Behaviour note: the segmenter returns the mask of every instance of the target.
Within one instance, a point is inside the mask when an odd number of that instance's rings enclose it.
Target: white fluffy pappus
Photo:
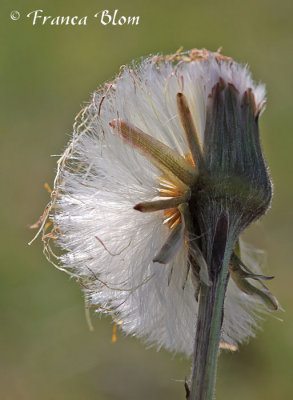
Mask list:
[[[121,121],[142,131],[161,142],[186,159],[189,149],[180,118],[176,97],[178,93],[184,93],[200,142],[203,143],[206,123],[207,100],[214,86],[220,79],[234,86],[241,97],[247,89],[251,87],[257,108],[262,109],[265,97],[264,85],[254,85],[248,69],[217,53],[195,50],[190,52],[167,57],[152,57],[130,67],[124,67],[114,81],[93,93],[90,103],[78,115],[70,143],[59,161],[50,214],[54,226],[50,235],[44,235],[47,256],[53,255],[49,242],[56,238],[56,245],[62,249],[62,256],[56,256],[58,265],[73,274],[81,282],[88,300],[99,312],[110,313],[125,333],[143,338],[148,343],[173,351],[186,353],[189,357],[193,352],[198,305],[195,295],[196,284],[188,268],[188,251],[185,240],[176,242],[177,249],[171,250],[167,262],[161,263],[153,261],[167,239],[176,217],[165,210],[157,210],[153,212],[140,212],[133,207],[141,203],[162,199],[162,193],[168,200],[177,189],[165,178],[160,169],[133,144],[116,132],[113,121]],[[261,297],[243,293],[230,278],[225,301],[221,342],[234,346],[246,340],[253,335],[258,311],[262,303]],[[259,273],[258,266],[249,264],[254,273]],[[242,258],[245,263],[245,253]]]

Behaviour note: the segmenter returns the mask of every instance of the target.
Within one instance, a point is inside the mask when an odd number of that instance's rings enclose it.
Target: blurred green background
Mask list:
[[[184,399],[183,379],[189,376],[190,361],[182,357],[145,348],[138,340],[119,333],[117,343],[111,344],[112,327],[110,319],[92,316],[95,332],[90,332],[85,321],[83,298],[79,285],[54,268],[43,258],[41,240],[36,241],[30,248],[27,244],[34,234],[27,226],[37,220],[49,198],[43,186],[45,182],[52,184],[56,166],[56,154],[60,154],[68,140],[74,118],[93,90],[118,72],[121,65],[141,56],[159,52],[172,53],[182,45],[185,50],[195,47],[215,50],[222,45],[224,53],[241,62],[250,64],[254,78],[267,83],[268,97],[267,109],[261,119],[262,142],[274,182],[275,194],[272,208],[268,215],[247,233],[246,238],[256,246],[266,249],[268,254],[267,273],[277,275],[270,287],[286,311],[277,315],[283,322],[269,315],[255,339],[233,354],[222,354],[219,364],[217,399],[260,400],[291,399],[293,391],[292,367],[293,363],[293,272],[291,259],[293,210],[292,206],[293,88],[292,70],[293,50],[293,0],[200,1],[196,0],[116,1],[109,0],[76,2],[66,1],[1,1],[0,29],[1,119],[0,159],[1,173],[1,261],[0,304],[1,308],[0,359],[0,398],[5,400],[24,399],[61,400]],[[140,24],[136,26],[104,26],[89,16],[88,26],[68,26],[32,25],[25,15],[35,9],[43,9],[45,15],[92,15],[101,10],[119,10],[120,15],[140,16]],[[13,9],[22,13],[19,21],[12,21],[9,14]]]

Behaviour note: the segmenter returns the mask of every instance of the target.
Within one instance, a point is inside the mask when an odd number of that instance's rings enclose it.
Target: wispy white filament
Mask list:
[[[109,126],[109,122],[118,119],[128,122],[164,143],[184,156],[189,152],[176,105],[176,94],[181,91],[186,96],[199,137],[203,141],[206,119],[207,98],[219,78],[234,85],[241,96],[248,87],[253,89],[257,107],[264,101],[265,87],[253,83],[248,69],[233,62],[224,61],[211,54],[206,60],[180,61],[175,65],[171,59],[148,58],[140,64],[124,69],[114,81],[95,93],[75,125],[73,137],[59,163],[59,169],[55,188],[57,192],[53,216],[54,223],[58,230],[57,244],[64,250],[59,260],[62,266],[72,271],[81,278],[90,303],[95,304],[98,311],[111,313],[116,321],[121,321],[120,327],[127,333],[135,335],[170,350],[192,354],[195,334],[198,305],[194,295],[195,290],[191,275],[187,275],[187,251],[183,242],[175,257],[169,264],[163,265],[152,261],[163,245],[169,233],[169,227],[164,223],[163,212],[142,213],[132,208],[138,203],[156,199],[159,194],[158,189],[161,173],[144,157],[124,142]],[[261,300],[242,293],[230,279],[226,296],[222,338],[224,342],[234,345],[245,340],[254,333],[256,311]]]

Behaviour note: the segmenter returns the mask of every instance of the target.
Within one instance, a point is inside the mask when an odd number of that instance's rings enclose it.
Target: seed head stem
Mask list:
[[[228,268],[234,241],[233,235],[229,233],[228,226],[228,216],[224,213],[219,217],[215,232],[210,261],[211,270],[213,274],[211,286],[202,285],[199,300],[199,308],[192,369],[190,400],[213,400],[215,389],[217,363],[219,352],[219,346],[223,319],[225,294],[229,276],[228,273]]]

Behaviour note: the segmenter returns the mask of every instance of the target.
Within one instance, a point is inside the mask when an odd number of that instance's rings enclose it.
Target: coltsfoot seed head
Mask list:
[[[88,105],[77,117],[70,143],[59,161],[48,221],[52,221],[53,231],[43,235],[46,256],[53,259],[52,242],[62,249],[62,256],[56,256],[55,265],[76,277],[83,287],[88,300],[99,312],[111,314],[125,332],[143,338],[150,343],[189,355],[193,352],[198,307],[197,298],[202,285],[211,285],[217,272],[210,263],[214,232],[220,216],[224,215],[234,247],[231,257],[221,339],[222,347],[235,346],[252,335],[257,324],[256,318],[263,305],[272,310],[279,308],[277,301],[262,282],[265,278],[240,242],[239,236],[247,226],[265,213],[271,202],[272,186],[260,146],[258,127],[258,119],[265,106],[265,87],[253,83],[249,70],[217,52],[195,49],[188,52],[147,58],[138,64],[123,68],[115,80],[94,93]]]

